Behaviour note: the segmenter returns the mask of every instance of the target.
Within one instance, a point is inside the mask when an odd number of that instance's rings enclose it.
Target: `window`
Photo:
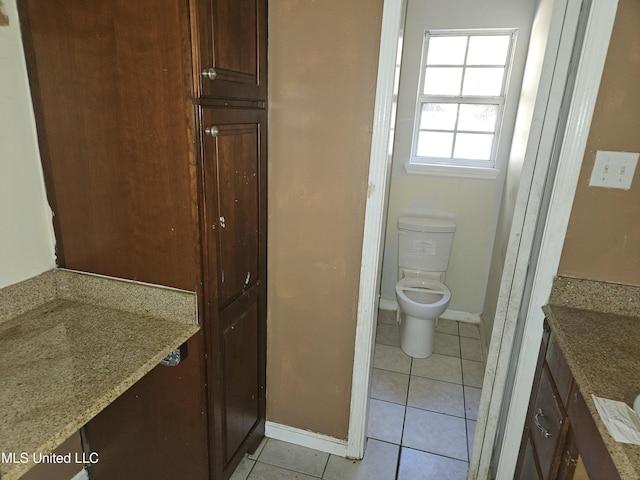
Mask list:
[[[415,119],[411,161],[412,165],[475,167],[481,169],[495,169],[495,160],[515,37],[515,30],[476,30],[472,31],[425,31],[419,87]]]

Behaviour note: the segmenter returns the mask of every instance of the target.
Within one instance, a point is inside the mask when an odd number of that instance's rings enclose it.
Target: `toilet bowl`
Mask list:
[[[398,318],[400,322],[400,342],[402,350],[410,356],[418,358],[426,358],[432,355],[435,326],[437,319],[447,308],[451,299],[451,290],[444,284],[456,226],[452,219],[415,217],[398,217],[398,281],[396,285],[396,298],[398,305]]]
[[[448,287],[437,279],[416,277],[403,277],[396,285],[396,294],[400,315],[400,341],[402,350],[410,356],[417,358],[427,358],[433,354],[433,338],[437,319],[448,307],[451,297],[451,293]]]

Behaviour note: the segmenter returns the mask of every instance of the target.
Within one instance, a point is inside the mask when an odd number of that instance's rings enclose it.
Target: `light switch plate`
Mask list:
[[[635,170],[640,154],[636,153],[609,151],[597,151],[595,162],[589,184],[591,186],[625,189],[626,190],[630,189]]]

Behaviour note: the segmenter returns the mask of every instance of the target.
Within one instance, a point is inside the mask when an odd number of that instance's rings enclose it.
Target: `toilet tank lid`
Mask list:
[[[415,217],[398,217],[398,228],[401,229],[422,232],[454,232],[456,228],[455,224],[452,220],[446,219]]]

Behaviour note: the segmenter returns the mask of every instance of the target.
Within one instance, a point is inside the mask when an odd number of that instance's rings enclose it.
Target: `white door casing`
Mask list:
[[[389,185],[391,174],[391,164],[390,149],[393,106],[395,94],[394,90],[399,39],[404,23],[405,0],[384,0],[374,116],[362,253],[353,373],[347,453],[348,458],[362,458],[365,446],[369,388],[372,367],[383,255]]]

